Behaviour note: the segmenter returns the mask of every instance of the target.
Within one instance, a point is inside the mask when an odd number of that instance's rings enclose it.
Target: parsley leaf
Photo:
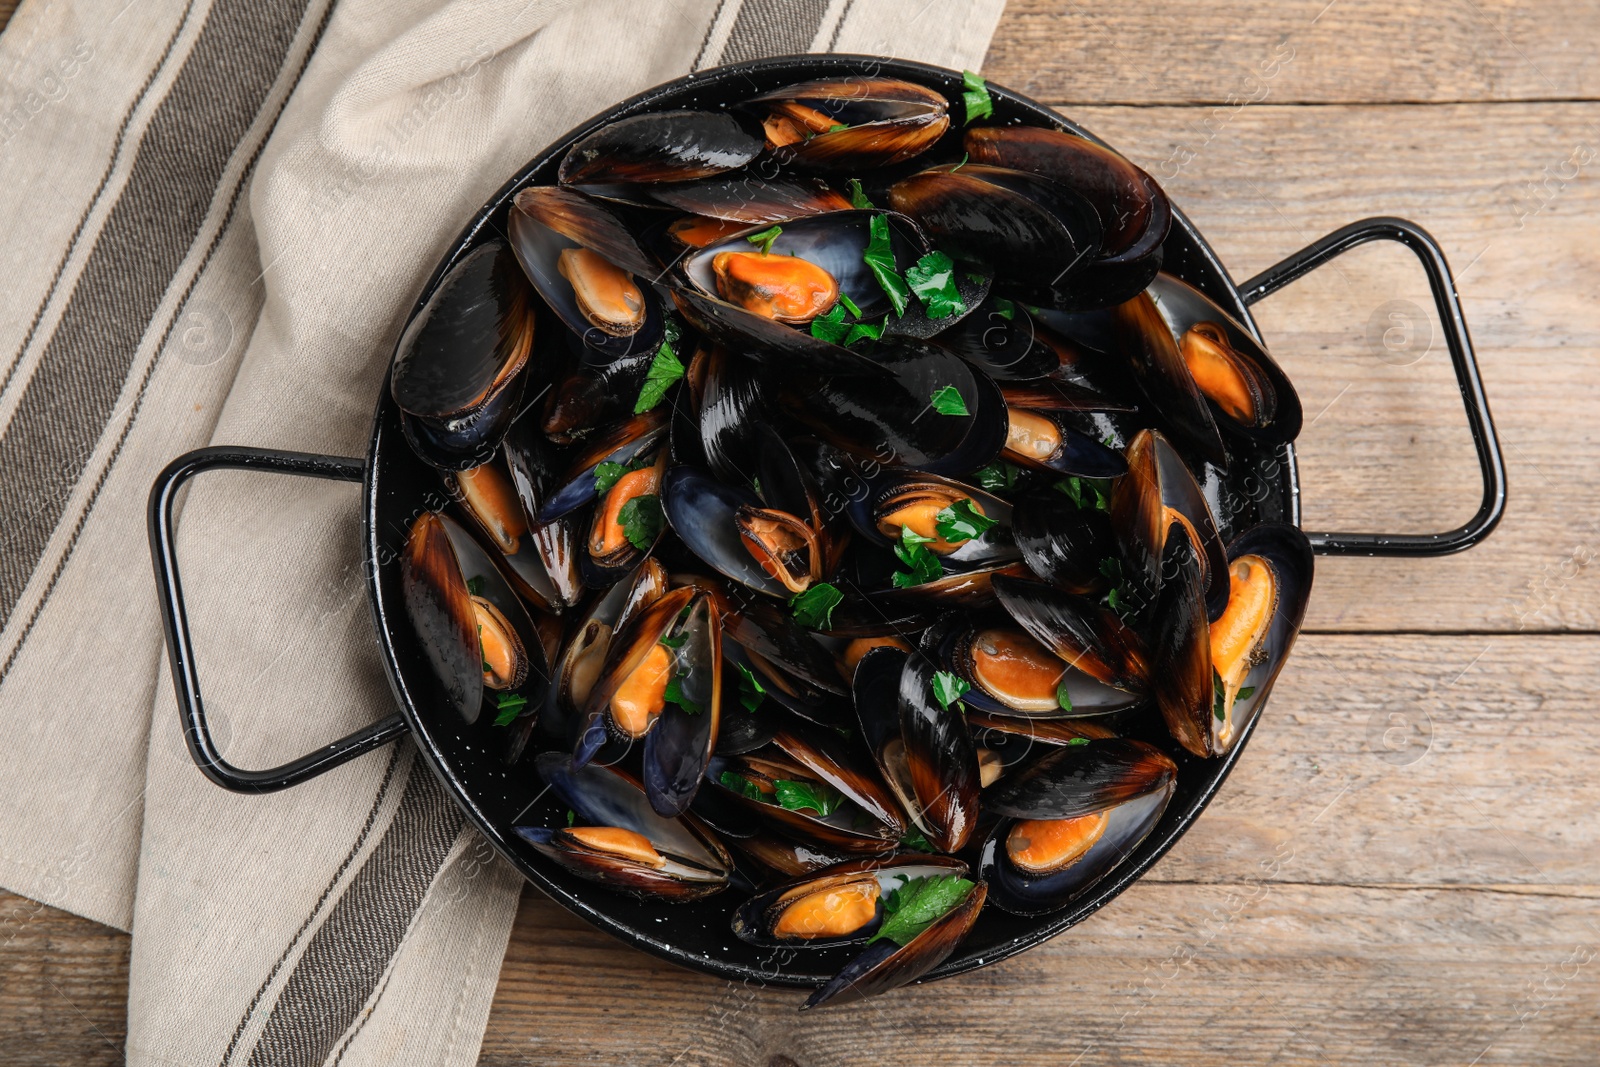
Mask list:
[[[1109,480],[1085,478],[1074,476],[1056,481],[1054,487],[1069,497],[1079,509],[1096,509],[1109,512],[1110,501]]]
[[[1071,711],[1073,707],[1068,688],[1068,684],[1064,676],[1056,688],[1056,700],[1059,708],[1064,711]]]
[[[764,803],[767,799],[758,786],[749,780],[731,771],[723,771],[718,780],[721,785],[733,792],[748,799]]]
[[[935,515],[936,529],[940,537],[949,542],[954,543],[979,538],[998,522],[980,512],[970,499],[964,498],[941,510]]]
[[[908,526],[902,526],[900,540],[893,548],[895,555],[910,569],[910,573],[897,571],[891,578],[895,588],[908,588],[936,580],[943,576],[943,567],[938,557],[925,546],[935,539],[918,534]]]
[[[628,470],[627,466],[621,463],[606,461],[597,465],[594,470],[594,478],[595,490],[598,495],[605,495]]]
[[[848,182],[848,194],[853,208],[860,210],[870,210],[875,207],[865,194],[859,179],[851,178]]]
[[[647,494],[632,498],[623,504],[618,514],[618,519],[630,544],[642,551],[648,550],[662,531],[664,518],[659,496]]]
[[[688,635],[685,633],[681,633],[675,637],[664,635],[659,639],[659,644],[670,649],[676,649],[682,647],[686,640]]]
[[[1214,700],[1213,711],[1215,718],[1219,721],[1224,721],[1226,717],[1225,702],[1225,688],[1219,676],[1214,670],[1213,674],[1214,684]],[[1252,686],[1239,689],[1235,697],[1235,702],[1247,700],[1254,694],[1257,688]]]
[[[933,679],[932,686],[933,694],[943,707],[947,709],[971,688],[970,684],[957,675],[944,671],[937,671]]]
[[[466,586],[470,596],[481,596],[483,592],[483,578],[480,576],[474,576],[466,579]]]
[[[746,239],[749,243],[760,245],[761,254],[765,255],[769,253],[772,245],[783,232],[782,227],[778,225],[774,225],[767,229],[755,234],[748,235]]]
[[[814,630],[826,630],[831,628],[831,613],[843,601],[843,594],[834,586],[825,582],[819,582],[789,600],[794,620],[802,626]]]
[[[675,673],[667,682],[663,697],[664,701],[676,704],[687,714],[699,715],[703,710],[700,704],[685,695],[682,688],[682,677]]]
[[[905,278],[912,291],[924,304],[928,318],[936,320],[965,313],[966,307],[955,284],[954,263],[948,255],[938,250],[921,257],[915,265],[906,271]]]
[[[810,332],[812,336],[833,344],[841,344],[852,327],[844,322],[845,308],[841,302],[825,313],[812,319],[810,323]]]
[[[633,410],[635,414],[641,414],[654,408],[660,403],[669,388],[685,375],[685,366],[676,355],[670,339],[662,342],[653,359]]]
[[[962,160],[953,167],[948,173],[954,174],[967,164],[970,158],[970,153],[964,153]]]
[[[845,344],[850,345],[858,340],[865,339],[876,340],[880,339],[887,325],[887,314],[878,324],[860,322],[853,324],[845,338]]]
[[[738,683],[740,701],[747,712],[755,712],[763,702],[766,690],[754,673],[742,663],[734,663],[740,675]]]
[[[930,403],[936,412],[943,415],[960,416],[965,416],[970,414],[961,393],[952,385],[944,385],[933,392],[930,397]]]
[[[880,214],[872,217],[869,223],[869,244],[863,255],[863,260],[891,302],[897,315],[903,315],[912,293],[898,272],[892,247],[889,224],[886,216]]]
[[[922,832],[913,826],[904,833],[899,842],[902,847],[917,851],[931,853],[937,851]]]
[[[501,692],[496,694],[497,715],[493,723],[497,726],[507,726],[518,717],[526,706],[528,702],[527,698],[517,693]]]
[[[1090,744],[1090,739],[1085,737],[1074,737],[1067,740],[1065,747],[1071,747],[1084,746]]]
[[[1001,460],[974,471],[973,480],[982,488],[993,491],[1007,491],[1014,488],[1020,471],[1016,466],[1008,462]]]
[[[978,119],[991,117],[993,113],[993,104],[984,78],[971,71],[963,71],[963,100],[965,107],[965,126]]]
[[[794,811],[811,811],[820,819],[830,815],[842,805],[845,799],[842,793],[826,784],[792,780],[776,779],[774,783],[776,804],[784,809]]]
[[[902,886],[891,892],[884,900],[884,918],[882,924],[869,940],[888,939],[903,947],[964,901],[973,889],[975,883],[956,875],[930,875],[909,880]]]
[[[994,302],[994,313],[1009,321],[1013,320],[1016,312],[1016,307],[1013,301],[1005,298],[997,298]]]
[[[576,812],[569,808],[566,813],[566,818],[567,826],[570,828],[574,826],[576,821]]]

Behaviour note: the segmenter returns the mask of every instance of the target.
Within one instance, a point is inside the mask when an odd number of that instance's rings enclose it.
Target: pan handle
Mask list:
[[[259,794],[284,789],[320,775],[400,736],[409,729],[398,712],[288,763],[264,770],[245,770],[228,763],[215,747],[204,711],[177,564],[172,508],[180,487],[195,474],[212,469],[252,470],[356,482],[363,479],[364,465],[362,459],[258,448],[222,446],[197,449],[178,457],[161,472],[151,490],[148,507],[149,536],[171,670],[187,746],[196,765],[214,783],[235,792]]]
[[[1374,240],[1393,240],[1413,250],[1426,270],[1464,404],[1482,474],[1483,500],[1476,514],[1461,527],[1433,534],[1307,533],[1313,548],[1320,554],[1411,557],[1441,556],[1469,549],[1490,535],[1504,513],[1507,492],[1504,463],[1454,282],[1442,250],[1428,232],[1410,221],[1392,217],[1377,217],[1354,222],[1331,233],[1241,284],[1243,301],[1249,306],[1352,248]]]

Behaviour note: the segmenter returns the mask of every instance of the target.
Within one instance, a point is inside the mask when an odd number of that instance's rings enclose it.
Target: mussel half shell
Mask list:
[[[1018,554],[1009,530],[1013,505],[988,491],[948,478],[919,471],[889,469],[869,481],[867,491],[852,500],[847,511],[853,526],[865,539],[887,547],[899,542],[902,528],[910,528],[915,535],[930,538],[928,548],[954,569],[1016,559]],[[996,523],[977,537],[951,542],[940,533],[940,516],[965,502],[964,507]]]
[[[913,879],[940,875],[966,876],[967,864],[953,857],[901,852],[890,856],[851,860],[805,875],[761,893],[742,904],[733,914],[732,931],[742,940],[763,947],[800,947],[823,948],[862,943],[876,931],[885,913],[881,901]]]
[[[1119,551],[1107,512],[1095,507],[1080,507],[1063,494],[1051,492],[1029,495],[1015,505],[1012,522],[1013,537],[1030,569],[1038,576],[1065,592],[1083,596],[1096,596],[1109,588],[1113,571],[1107,564],[1116,564]]]
[[[651,810],[640,784],[615,767],[575,767],[563,753],[545,752],[536,759],[537,772],[575,816],[575,826],[557,829],[531,826],[515,826],[517,836],[566,869],[583,878],[643,897],[697,899],[725,889],[733,864],[724,847],[691,816],[666,818]],[[583,830],[596,828],[622,831],[615,843]],[[644,839],[648,852],[628,837],[630,833]]]
[[[741,509],[759,509],[760,501],[753,493],[718,480],[707,472],[694,467],[679,466],[668,469],[662,481],[661,498],[667,523],[688,548],[701,560],[721,574],[751,589],[774,597],[787,598],[790,594],[784,585],[766,571],[745,545],[736,521]]]
[[[680,182],[708,178],[745,165],[761,152],[761,142],[747,134],[730,115],[715,112],[680,110],[635,115],[606,124],[577,141],[562,160],[557,177],[562,185],[587,184]]]
[[[1250,528],[1228,547],[1230,595],[1225,612],[1208,624],[1195,554],[1187,535],[1174,538],[1163,565],[1177,576],[1163,587],[1152,654],[1157,664],[1155,694],[1171,735],[1193,754],[1207,758],[1228,752],[1249,729],[1271,689],[1302,624],[1313,576],[1313,554],[1306,536],[1292,525],[1269,523]]]
[[[980,876],[989,884],[994,904],[1013,914],[1025,916],[1043,915],[1062,909],[1124,861],[1156,826],[1173,794],[1175,784],[1170,780],[1166,785],[1112,807],[1072,820],[1000,820],[983,844],[979,864]]]
[[[533,718],[544,704],[550,674],[545,645],[540,633],[517,591],[513,576],[502,571],[495,555],[447,515],[439,517],[477,611],[479,655],[486,689],[497,690],[519,698],[522,709],[517,721],[517,733],[524,736],[533,725]],[[489,702],[499,704],[499,696]]]
[[[846,797],[824,815],[815,808],[800,806],[784,807],[777,797],[780,783],[797,784],[820,793],[834,788],[817,774],[779,750],[772,748],[736,757],[712,757],[705,776],[719,792],[788,837],[852,854],[881,853],[892,850],[901,835],[896,827],[875,820]],[[764,799],[756,799],[749,790],[760,792]]]
[[[493,240],[469,253],[447,273],[422,309],[411,319],[398,344],[390,380],[391,395],[402,412],[402,427],[411,445],[423,459],[442,469],[462,469],[482,464],[492,457],[519,406],[523,370],[531,351],[535,328],[532,295],[505,243]]]
[[[660,408],[630,418],[588,441],[546,495],[535,521],[546,524],[572,513],[596,499],[598,493],[594,474],[601,463],[609,462],[629,466],[641,463],[657,451],[667,431],[667,415]]]
[[[667,703],[666,690],[678,672],[678,648],[661,640],[679,626],[681,616],[696,598],[694,589],[680,588],[661,596],[635,618],[624,631],[614,636],[601,673],[592,688],[584,710],[585,726],[574,755],[577,765],[586,765],[600,750],[609,736],[628,742],[644,736],[656,726]]]
[[[1024,467],[1090,478],[1111,478],[1120,476],[1128,470],[1123,456],[1069,423],[1065,416],[1045,411],[1033,411],[1008,404],[1008,432],[1003,457]]]
[[[701,217],[755,225],[768,225],[808,216],[853,209],[849,199],[818,181],[770,180],[750,175],[722,177],[690,183],[658,186],[650,194],[663,203]]]
[[[675,667],[669,687],[676,686],[674,698],[665,702],[656,726],[647,734],[643,756],[644,782],[650,803],[659,814],[671,816],[685,813],[701,785],[705,769],[716,747],[721,719],[723,676],[721,630],[715,606],[709,597],[697,596],[664,636],[667,640],[678,639],[677,647],[670,649]]]
[[[1171,790],[1178,768],[1168,756],[1145,742],[1116,738],[1056,747],[1035,763],[987,791],[983,799],[984,809],[1001,815],[1027,819],[1070,819],[1099,812],[1157,790]]]
[[[1228,458],[1209,405],[1179,352],[1171,331],[1149,293],[1144,292],[1110,310],[1115,336],[1136,381],[1154,412],[1159,416],[1168,430],[1181,442],[1212,463],[1226,470]]]
[[[1226,561],[1225,552],[1211,508],[1192,473],[1176,451],[1158,431],[1144,430],[1137,434],[1126,450],[1128,473],[1113,486],[1110,504],[1111,523],[1119,538],[1124,566],[1147,597],[1159,591],[1163,574],[1161,562],[1172,526],[1184,527],[1201,554],[1200,563],[1206,602],[1213,616],[1221,611],[1227,596]]]
[[[896,164],[911,159],[930,148],[949,128],[948,102],[937,92],[912,82],[882,77],[853,77],[810,81],[783,87],[753,98],[747,106],[763,116],[769,147],[778,163],[808,170],[859,170]]]
[[[959,706],[955,702],[946,708],[934,696],[935,665],[921,653],[912,653],[907,659],[900,678],[898,701],[907,772],[930,843],[939,851],[955,852],[965,844],[976,826],[979,803],[979,770],[975,748]]]
[[[451,706],[464,721],[475,722],[479,714],[484,686],[476,616],[468,587],[441,515],[426,511],[413,522],[401,560],[402,597],[407,615],[416,632],[423,651]]]
[[[1291,442],[1300,433],[1303,417],[1300,401],[1289,379],[1251,333],[1197,289],[1171,275],[1161,273],[1150,283],[1149,293],[1176,340],[1178,351],[1200,391],[1222,417],[1219,424],[1253,439],[1271,444]]]
[[[1134,693],[1142,692],[1150,680],[1150,658],[1142,640],[1114,612],[1086,598],[1069,594],[1039,582],[999,577],[993,582],[996,595],[1003,608],[1031,635],[1060,658],[1101,683]]]

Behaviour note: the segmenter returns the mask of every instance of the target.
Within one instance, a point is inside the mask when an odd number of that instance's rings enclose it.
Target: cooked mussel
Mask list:
[[[854,526],[863,536],[886,547],[909,541],[922,545],[955,569],[1018,558],[1009,530],[1012,506],[997,495],[961,482],[920,471],[886,470],[867,484],[867,490],[852,502],[848,512]]]
[[[584,574],[588,585],[602,586],[616,580],[632,569],[652,546],[664,528],[660,500],[660,484],[667,458],[664,451],[646,466],[621,473],[598,499],[588,535]]]
[[[539,524],[547,524],[572,513],[596,499],[607,479],[597,477],[603,464],[608,464],[607,473],[620,475],[635,472],[653,465],[667,431],[667,415],[658,409],[634,416],[585,441],[560,474],[551,481],[552,488],[546,493],[536,519]]]
[[[1225,608],[1213,622],[1208,622],[1197,559],[1187,535],[1174,539],[1164,563],[1176,576],[1164,586],[1158,608],[1159,623],[1152,654],[1162,666],[1156,673],[1155,695],[1170,732],[1190,752],[1203,757],[1226,754],[1249,728],[1277,677],[1302,623],[1313,575],[1313,554],[1304,533],[1286,524],[1269,523],[1250,528],[1228,547],[1228,597]]]
[[[729,235],[750,225],[780,223],[807,216],[852,209],[851,200],[819,181],[767,179],[751,175],[737,175],[687,183],[658,186],[650,191],[654,199],[687,212],[697,218],[744,224],[728,230]],[[693,247],[704,247],[705,242],[685,241]]]
[[[1095,506],[1081,507],[1063,492],[1050,492],[1030,495],[1018,501],[1013,510],[1012,529],[1014,539],[1025,560],[1034,574],[1067,593],[1085,596],[1098,596],[1111,587],[1111,577],[1119,571],[1119,551],[1108,513]]]
[[[852,170],[891,165],[911,159],[930,148],[949,127],[948,104],[942,95],[915,83],[883,77],[853,77],[803,82],[768,92],[752,99],[747,106],[761,116],[768,147],[779,163],[809,170]]]
[[[682,182],[712,177],[748,164],[761,152],[761,142],[746,133],[729,114],[715,112],[680,110],[634,115],[606,124],[577,141],[562,160],[557,179],[564,185]]]
[[[521,374],[531,351],[535,327],[532,295],[506,244],[493,240],[473,250],[448,271],[422,309],[411,320],[399,341],[390,380],[391,395],[402,412],[401,421],[406,437],[420,456],[437,467],[453,471],[480,465],[490,460],[517,411],[521,395]]]
[[[642,897],[688,900],[708,896],[726,887],[733,864],[724,847],[693,816],[663,817],[652,810],[639,783],[617,767],[574,766],[563,753],[544,752],[535,760],[540,777],[574,815],[573,825],[555,828],[521,825],[514,827],[516,835],[543,855],[579,877]]]
[[[1143,692],[1151,676],[1150,655],[1138,633],[1125,624],[1114,611],[1084,597],[1072,595],[1035,581],[999,578],[993,583],[998,601],[1016,622],[1054,655],[1100,683],[1134,694]]]
[[[1035,763],[984,793],[984,809],[1004,816],[1042,820],[1067,820],[1100,812],[1157,790],[1170,790],[1178,771],[1172,760],[1153,745],[1123,738],[1109,738],[1053,748]]]
[[[880,927],[884,914],[883,901],[907,883],[926,876],[967,875],[967,864],[953,857],[901,852],[892,856],[850,860],[806,875],[752,897],[733,913],[732,930],[741,939],[761,947],[806,947],[823,948],[862,943]]]
[[[1226,469],[1227,455],[1209,406],[1177,347],[1174,337],[1150,292],[1143,292],[1110,310],[1115,337],[1135,380],[1155,414],[1178,441],[1209,462]]]
[[[1063,474],[1102,479],[1116,477],[1126,472],[1127,464],[1123,456],[1069,423],[1063,415],[1042,411],[1032,411],[1008,405],[1008,425],[1006,441],[1002,454],[1007,459],[1022,466]]]
[[[1199,565],[1207,604],[1212,615],[1221,611],[1227,592],[1225,552],[1211,508],[1186,464],[1159,431],[1145,430],[1136,435],[1126,450],[1128,473],[1114,485],[1110,502],[1111,521],[1119,540],[1125,569],[1140,585],[1143,596],[1154,596],[1163,581],[1162,559],[1172,527],[1182,527],[1200,552]]]

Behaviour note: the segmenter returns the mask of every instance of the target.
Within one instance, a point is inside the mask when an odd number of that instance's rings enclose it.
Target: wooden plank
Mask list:
[[[1208,130],[1208,111],[1189,108],[1079,108],[1066,111],[1157,175],[1240,280],[1344,223],[1379,213],[1411,217],[1432,231],[1452,261],[1508,462],[1511,497],[1506,522],[1483,547],[1450,560],[1322,560],[1308,624],[1313,629],[1539,630],[1600,628],[1600,586],[1585,569],[1600,550],[1592,503],[1600,492],[1600,468],[1585,440],[1600,394],[1595,362],[1600,322],[1580,278],[1600,237],[1600,188],[1591,175],[1600,162],[1596,107],[1586,104],[1509,104],[1500,106],[1248,107]],[[1299,445],[1307,527],[1419,532],[1456,526],[1473,513],[1480,495],[1476,462],[1422,272],[1408,251],[1388,245],[1359,249],[1258,306],[1261,328],[1300,390],[1309,421]],[[1390,350],[1383,342],[1402,339],[1409,320],[1433,342]]]
[[[122,933],[0,890],[0,1062],[10,1067],[41,1067],[70,1064],[80,1067],[123,1064],[129,939]]]
[[[1410,0],[1300,0],[1256,5],[1244,0],[1201,0],[1180,4],[1130,4],[1107,0],[1010,0],[985,60],[985,73],[991,79],[1048,102],[1230,104],[1236,101],[1287,103],[1359,103],[1593,99],[1600,90],[1600,70],[1592,61],[1594,40],[1600,35],[1600,10],[1579,0],[1522,5],[1503,0],[1468,0],[1440,5]]]

